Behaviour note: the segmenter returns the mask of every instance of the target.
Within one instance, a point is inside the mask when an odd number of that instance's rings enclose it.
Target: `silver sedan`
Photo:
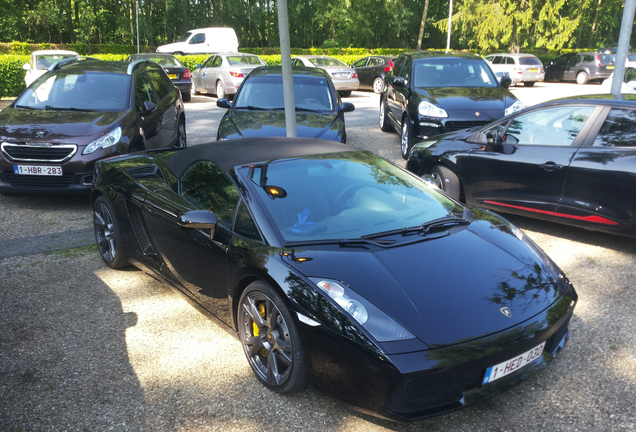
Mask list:
[[[208,93],[215,94],[219,99],[233,96],[246,76],[257,67],[266,65],[265,61],[256,55],[244,53],[220,53],[212,55],[201,65],[197,65],[197,69],[191,73],[192,89],[192,94]]]
[[[326,70],[329,74],[337,91],[344,97],[350,96],[352,90],[358,90],[359,82],[357,72],[341,61],[332,57],[322,56],[297,56],[292,59],[292,66],[317,67]]]

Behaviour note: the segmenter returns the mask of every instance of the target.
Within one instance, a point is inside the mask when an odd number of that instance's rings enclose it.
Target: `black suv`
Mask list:
[[[575,81],[579,84],[584,84],[590,81],[601,81],[608,78],[614,72],[615,54],[610,54],[586,52],[580,53],[571,53],[560,56],[546,66],[545,71],[545,81]]]
[[[57,193],[87,193],[91,190],[94,162],[101,158],[140,150],[186,146],[185,114],[180,92],[173,84],[162,67],[148,59],[131,62],[108,62],[96,60],[69,59],[55,64],[22,93],[11,105],[0,112],[0,193],[48,192]]]
[[[422,51],[400,54],[392,71],[386,75],[383,92],[380,96],[380,128],[384,131],[398,130],[401,134],[401,152],[406,160],[414,143],[430,136],[448,132],[482,125],[522,109],[524,105],[507,89],[511,82],[510,77],[503,77],[500,83],[484,59],[470,53]]]

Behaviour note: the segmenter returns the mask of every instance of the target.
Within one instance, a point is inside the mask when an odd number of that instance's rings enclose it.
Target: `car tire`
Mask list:
[[[221,99],[226,97],[226,94],[224,86],[222,81],[218,80],[216,84],[216,93],[217,99]]]
[[[185,125],[185,121],[182,117],[179,121],[177,132],[177,136],[176,147],[181,148],[185,148],[187,145],[187,138]]]
[[[100,195],[96,200],[93,206],[93,221],[95,238],[99,252],[106,265],[114,269],[122,268],[129,265],[127,255],[122,240],[121,226],[109,198]]]
[[[376,77],[374,81],[372,86],[374,93],[379,94],[381,93],[384,87],[384,80],[380,77]]]
[[[255,281],[248,285],[240,297],[237,313],[238,334],[249,364],[256,376],[265,386],[278,393],[290,393],[305,389],[307,381],[307,368],[305,355],[297,328],[293,318],[279,294],[268,284],[263,281]]]
[[[589,78],[587,73],[583,71],[582,71],[578,73],[576,77],[576,82],[579,84],[585,84],[587,83]]]
[[[451,170],[445,166],[437,165],[431,169],[431,174],[438,188],[439,188],[445,192],[454,199],[459,200],[461,190],[459,177]]]
[[[411,149],[413,146],[413,140],[410,126],[408,116],[404,116],[401,127],[401,151],[402,157],[406,160],[408,159]]]
[[[341,97],[347,97],[351,96],[352,91],[350,90],[346,91],[341,91],[337,92],[339,93]]]
[[[386,101],[385,101],[381,99],[380,105],[380,109],[379,120],[380,129],[385,132],[390,132],[394,130],[389,121],[387,111]]]
[[[524,82],[524,86],[527,87],[533,87],[535,83],[536,82]]]
[[[191,93],[189,92],[183,92],[182,95],[182,100],[185,102],[189,102],[191,99]]]

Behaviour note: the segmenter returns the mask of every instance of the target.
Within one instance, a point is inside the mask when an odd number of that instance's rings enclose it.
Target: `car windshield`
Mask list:
[[[601,54],[599,55],[601,63],[605,64],[614,63],[616,59],[615,55],[611,54]]]
[[[497,80],[484,60],[478,60],[454,58],[433,58],[417,60],[414,63],[413,85],[417,87],[498,87]]]
[[[318,57],[316,58],[310,58],[309,60],[313,65],[317,67],[330,66],[343,66],[348,68],[349,66],[347,65],[343,62],[337,59],[329,57]]]
[[[267,64],[256,56],[227,56],[228,63],[232,66],[259,66]]]
[[[540,66],[542,64],[537,57],[520,57],[519,60],[519,64],[522,65],[536,65]]]
[[[247,78],[235,100],[234,109],[267,110],[284,110],[283,84],[281,75],[271,75],[269,76],[253,76]],[[321,77],[313,77],[293,76],[295,105],[297,110],[318,111],[322,112],[326,111],[333,112],[336,106],[334,102],[327,78]]]
[[[63,70],[57,73],[44,75],[25,91],[15,103],[15,108],[23,108],[49,110],[109,111],[123,111],[127,109],[129,99],[130,81],[130,76],[125,74],[97,72],[65,72]]]
[[[73,54],[43,54],[37,56],[35,61],[35,65],[36,69],[47,69],[54,64],[62,60],[69,58],[76,58],[77,56]]]
[[[188,32],[186,32],[175,42],[186,42],[188,39],[192,34],[189,30]]]
[[[368,152],[351,152],[310,156],[302,158],[280,160],[266,164],[240,168],[239,171],[254,193],[258,195],[286,242],[325,240],[330,239],[356,239],[398,229],[416,227],[446,217],[461,218],[464,209],[436,189],[387,161]]]

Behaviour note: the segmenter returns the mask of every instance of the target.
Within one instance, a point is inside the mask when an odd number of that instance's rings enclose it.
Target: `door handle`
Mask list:
[[[564,168],[563,167],[563,165],[554,163],[555,162],[550,161],[540,165],[540,167],[547,171],[551,171]]]

